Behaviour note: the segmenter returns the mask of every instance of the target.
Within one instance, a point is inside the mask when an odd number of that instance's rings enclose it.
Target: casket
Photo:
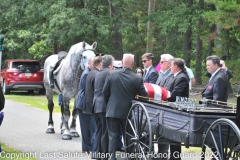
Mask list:
[[[149,98],[156,100],[167,100],[168,91],[164,88],[155,84],[149,83],[144,83],[145,90],[146,90],[149,96]]]

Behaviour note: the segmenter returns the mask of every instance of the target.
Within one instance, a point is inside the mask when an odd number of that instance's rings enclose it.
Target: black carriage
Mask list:
[[[231,159],[238,160],[240,159],[240,132],[239,128],[240,124],[240,98],[237,98],[237,105],[231,104],[226,104],[203,100],[200,105],[193,102],[189,102],[189,99],[183,100],[179,99],[178,102],[173,103],[171,102],[156,101],[143,98],[139,98],[132,101],[132,106],[128,114],[126,125],[125,127],[126,131],[124,141],[126,154],[130,155],[130,159],[143,159],[162,158],[166,158],[158,152],[158,144],[185,145],[186,149],[190,146],[201,147],[203,151],[197,156],[203,160],[210,156],[213,158],[221,160],[227,160]]]

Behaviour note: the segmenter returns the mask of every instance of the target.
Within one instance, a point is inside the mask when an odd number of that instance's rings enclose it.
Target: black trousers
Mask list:
[[[170,160],[181,160],[180,154],[181,156],[181,143],[179,142],[178,144],[180,145],[170,145]]]
[[[80,129],[82,134],[82,150],[84,151],[88,151],[88,152],[92,151],[92,152],[96,150],[96,148],[95,143],[93,143],[95,140],[95,135],[96,125],[95,118],[93,114],[88,114],[82,113],[82,110],[80,109],[78,109],[80,125]]]
[[[102,153],[106,153],[104,154],[108,153],[108,132],[107,127],[106,114],[105,112],[103,113],[97,113],[95,114],[96,128],[96,134],[95,141],[97,148],[97,150],[95,151]],[[97,159],[99,159],[98,157]]]
[[[121,127],[123,135],[125,132],[125,124],[126,120],[125,119],[121,119],[117,118],[107,117],[107,125],[109,141],[108,150],[108,154],[109,152],[112,156],[111,160],[115,160],[116,158],[116,151],[118,147],[118,142],[119,138],[120,128]]]

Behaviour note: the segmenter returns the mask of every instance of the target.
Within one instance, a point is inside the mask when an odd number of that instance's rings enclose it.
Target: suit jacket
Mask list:
[[[227,94],[228,80],[226,74],[220,69],[212,78],[205,88],[202,93],[202,97],[206,97],[204,98],[209,99],[216,100],[226,102],[227,100]]]
[[[176,96],[185,97],[189,97],[189,78],[187,74],[186,74],[182,71],[181,71],[174,77],[173,75],[172,77],[169,81],[166,87],[167,90],[171,92],[171,96],[168,100],[171,102],[175,102],[176,100]]]
[[[96,74],[94,87],[95,91],[94,92],[94,96],[93,103],[94,113],[99,113],[106,112],[106,105],[104,101],[103,95],[102,93],[104,84],[107,76],[111,70],[107,67],[104,68]]]
[[[233,90],[229,81],[230,81],[231,78],[233,78],[233,75],[231,70],[229,70],[219,69],[223,72],[224,72],[227,77],[228,81],[227,86],[227,92],[228,94],[232,94],[233,92]],[[208,72],[206,72],[205,75],[210,78],[211,76],[212,75]]]
[[[77,99],[76,108],[81,109],[82,111],[83,107],[84,101],[85,100],[85,96],[86,80],[88,73],[89,75],[90,69],[87,67],[82,74],[80,79],[79,88]]]
[[[95,66],[89,73],[86,79],[86,86],[85,95],[85,99],[83,107],[83,113],[90,114],[94,113],[93,112],[93,104],[94,92],[94,88],[95,78],[96,74],[100,71]]]
[[[143,96],[147,97],[148,95],[144,87],[142,78],[135,74],[131,69],[127,68],[122,68],[124,69],[111,71],[107,77],[103,88],[103,94],[104,100],[107,105],[106,112],[106,117],[118,118],[122,119],[126,119],[129,111],[132,105],[132,101],[135,97],[137,94]]]
[[[156,82],[156,84],[162,87],[166,88],[168,81],[169,83],[170,78],[172,78],[173,74],[171,73],[171,69],[169,68],[165,74],[164,75],[163,77],[161,73],[160,73]]]
[[[153,66],[151,66],[147,73],[146,77],[144,72],[143,79],[143,81],[146,83],[151,83],[155,84],[157,80],[158,76],[158,73]]]

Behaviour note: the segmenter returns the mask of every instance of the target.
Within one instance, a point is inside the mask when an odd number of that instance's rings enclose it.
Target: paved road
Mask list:
[[[83,155],[80,151],[82,150],[81,145],[81,138],[75,138],[69,141],[61,139],[60,129],[61,115],[59,114],[53,114],[53,118],[55,127],[55,134],[45,134],[47,128],[48,120],[48,112],[8,100],[7,99],[4,110],[4,120],[0,129],[0,142],[4,143],[8,146],[17,150],[19,150],[25,153],[30,155],[35,158],[41,159],[78,159],[82,156],[83,159],[89,159],[87,155]],[[79,133],[79,121],[77,121],[77,129]],[[17,156],[16,154],[11,156]]]
[[[73,160],[78,159],[86,160],[91,159],[89,155],[81,153],[81,138],[75,138],[71,140],[61,140],[60,127],[61,114],[53,114],[53,118],[55,125],[55,134],[46,134],[47,125],[48,121],[48,112],[35,108],[18,103],[10,100],[6,100],[6,104],[4,110],[3,110],[5,115],[4,120],[0,129],[0,142],[4,143],[8,146],[15,149],[23,152],[25,154],[13,154],[9,153],[6,155],[10,156],[15,157],[16,160],[18,156],[25,156],[26,160],[29,156],[41,160],[57,160],[68,159]],[[182,158],[182,160],[186,160],[201,159],[190,156],[191,157]],[[79,121],[77,121],[77,129],[79,133]],[[1,156],[0,159],[4,159]],[[117,153],[120,154],[120,152]]]

